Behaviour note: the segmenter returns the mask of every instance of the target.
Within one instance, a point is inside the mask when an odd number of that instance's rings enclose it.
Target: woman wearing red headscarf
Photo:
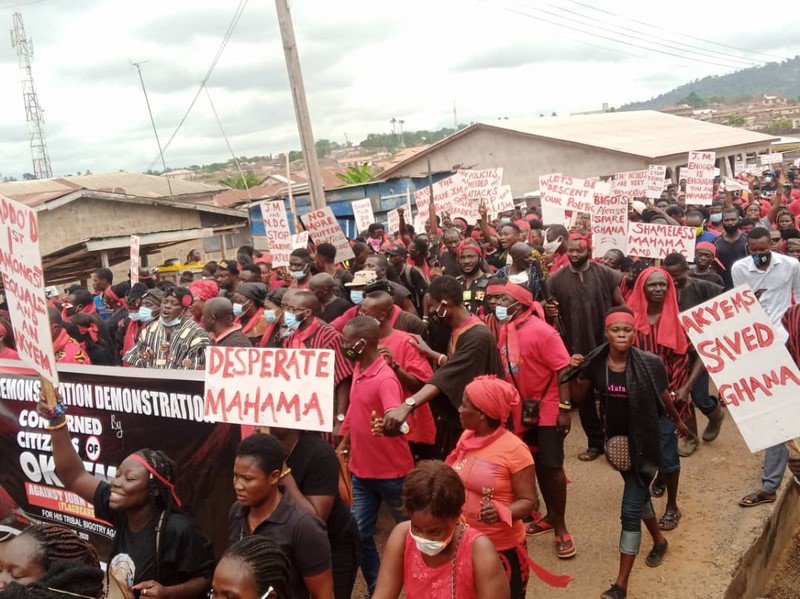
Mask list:
[[[191,282],[188,286],[189,291],[191,292],[193,301],[190,307],[190,312],[196,323],[202,325],[202,312],[205,302],[219,295],[219,285],[213,279],[199,279]]]
[[[513,386],[493,376],[479,376],[466,386],[459,412],[459,418],[464,430],[454,450],[446,460],[460,475],[466,488],[464,515],[468,524],[487,536],[493,542],[505,565],[510,582],[512,599],[524,599],[528,579],[529,561],[526,545],[526,534],[522,519],[531,513],[536,499],[534,462],[528,447],[504,426],[511,412],[520,402],[519,394]],[[551,582],[565,587],[570,579],[554,577]]]
[[[573,401],[593,401],[595,390],[599,392],[603,406],[603,422],[607,459],[621,473],[624,483],[621,511],[622,530],[619,543],[620,563],[616,582],[601,595],[601,599],[626,599],[632,568],[641,545],[643,521],[655,544],[645,560],[650,567],[660,566],[668,544],[658,526],[649,489],[658,472],[661,461],[660,416],[666,414],[675,422],[682,437],[688,433],[670,400],[667,374],[659,358],[633,346],[636,332],[634,315],[628,308],[620,307],[610,309],[605,320],[606,342],[585,356],[577,354],[572,356],[570,369],[562,378],[562,382],[569,382]]]

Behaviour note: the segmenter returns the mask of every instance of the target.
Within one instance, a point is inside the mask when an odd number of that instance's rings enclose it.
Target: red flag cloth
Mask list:
[[[688,347],[688,341],[679,320],[679,311],[675,287],[672,279],[668,272],[661,268],[651,267],[644,270],[638,277],[628,305],[634,312],[636,330],[649,335],[651,330],[648,314],[648,302],[645,296],[644,289],[646,282],[653,274],[660,273],[666,278],[667,288],[659,320],[656,343],[669,348],[680,354],[686,354]]]

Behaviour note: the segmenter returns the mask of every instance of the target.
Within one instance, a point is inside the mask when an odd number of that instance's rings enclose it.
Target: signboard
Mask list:
[[[628,197],[623,195],[597,194],[592,211],[592,231],[593,253],[595,257],[602,257],[609,249],[618,249],[627,255],[628,217]]]
[[[658,199],[665,187],[665,180],[667,167],[662,165],[649,165],[646,181],[646,197],[652,199]]]
[[[502,167],[498,168],[477,170],[457,170],[465,185],[465,194],[461,199],[456,201],[451,214],[451,218],[464,218],[468,224],[475,224],[479,218],[478,207],[482,201],[486,203],[487,207],[493,203],[499,194],[500,190],[503,171]]]
[[[688,227],[632,222],[628,225],[627,246],[627,253],[632,256],[657,259],[662,259],[671,253],[681,253],[689,263],[694,261],[696,238],[696,232],[694,227]]]
[[[367,232],[369,225],[375,222],[370,198],[365,198],[367,199],[352,201],[352,207],[358,233]]]
[[[639,170],[614,174],[611,183],[611,195],[624,195],[633,198],[642,198],[647,197],[649,170]]]
[[[598,180],[580,179],[559,174],[552,174],[539,177],[541,203],[542,207],[547,207],[587,213],[591,213],[594,200],[594,193]]]
[[[783,154],[779,152],[775,153],[765,154],[760,156],[760,161],[762,165],[782,164],[783,160]]]
[[[308,247],[309,235],[307,231],[302,231],[292,236],[292,249],[305,249]]]
[[[332,244],[337,248],[336,261],[338,263],[353,258],[354,254],[350,245],[332,211],[331,207],[327,206],[324,208],[301,216],[302,221],[311,238],[315,244],[328,243]]]
[[[715,174],[715,152],[689,151],[687,168],[681,170],[681,176],[686,179],[685,204],[690,205],[710,205],[713,200],[713,186]]]
[[[38,243],[39,233],[36,213],[33,209],[0,195],[0,270],[15,336],[16,349],[22,360],[55,385],[59,382],[53,349],[51,329],[47,309],[44,277]]]
[[[148,447],[162,450],[177,463],[176,491],[185,509],[212,539],[219,553],[228,543],[225,519],[219,519],[220,510],[229,507],[234,499],[230,476],[237,446],[241,439],[239,426],[210,423],[203,419],[203,374],[184,370],[178,378],[171,372],[128,368],[59,365],[59,393],[69,409],[67,418],[70,436],[87,471],[106,481],[112,478],[120,464],[131,452]],[[35,412],[41,386],[35,372],[22,366],[21,362],[0,361],[0,520],[4,526],[21,530],[31,521],[55,522],[72,528],[96,547],[102,560],[108,560],[113,544],[114,531],[110,523],[97,519],[91,504],[65,489],[55,473],[49,433],[44,428],[46,424]]]
[[[328,432],[332,432],[334,409],[334,371],[335,351],[324,349],[289,349],[226,347],[213,346],[206,349],[205,392],[205,417],[211,421]]]
[[[509,185],[499,186],[498,193],[491,196],[487,204],[488,216],[495,217],[501,213],[512,211],[515,209],[511,188]]]
[[[440,215],[446,212],[451,213],[453,209],[455,202],[462,199],[465,192],[465,187],[462,177],[458,173],[433,184],[433,199],[436,214]],[[429,201],[430,203],[430,187],[426,186],[414,192],[415,201],[421,222],[429,222],[430,216]]]
[[[262,202],[260,206],[270,253],[273,258],[273,268],[288,266],[290,255],[293,249],[292,238],[285,206],[282,200]]]
[[[749,285],[742,285],[684,312],[680,316],[682,324],[719,391],[720,402],[726,405],[750,450],[754,452],[800,437],[800,414],[798,392],[800,388],[800,372]]]
[[[134,285],[139,282],[140,254],[140,240],[139,236],[131,235],[130,240],[130,261],[129,276],[131,285]]]
[[[400,229],[400,224],[399,209],[395,209],[387,212],[387,232],[392,233],[398,233]],[[410,200],[410,195],[409,195],[406,206],[404,208],[404,218],[408,224],[410,218],[412,218],[412,212]],[[415,231],[417,230],[415,226]]]

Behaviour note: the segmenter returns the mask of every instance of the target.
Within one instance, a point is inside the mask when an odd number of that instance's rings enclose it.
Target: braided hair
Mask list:
[[[29,537],[38,543],[40,550],[38,557],[44,569],[48,570],[52,562],[58,560],[76,560],[95,567],[99,567],[99,559],[96,550],[89,542],[82,540],[74,530],[61,525],[50,523],[39,523],[28,527],[18,536],[23,537]]]
[[[177,470],[175,462],[162,451],[146,448],[135,452],[140,456],[146,460],[149,465],[165,479],[174,485],[177,478]],[[171,489],[166,485],[155,477],[151,475],[149,483],[149,494],[151,498],[151,505],[154,515],[164,511],[171,512],[179,509],[176,503]]]
[[[56,560],[49,568],[47,572],[41,579],[26,586],[16,583],[9,583],[2,593],[3,599],[75,599],[75,595],[89,599],[99,599],[103,597],[103,572],[99,567],[88,565],[82,561],[72,560]]]
[[[249,570],[256,588],[258,596],[264,595],[271,586],[274,590],[277,598],[281,599],[289,596],[288,588],[289,564],[287,557],[282,550],[274,541],[260,535],[250,535],[242,539],[227,549],[221,561],[226,559],[238,561],[241,565]]]

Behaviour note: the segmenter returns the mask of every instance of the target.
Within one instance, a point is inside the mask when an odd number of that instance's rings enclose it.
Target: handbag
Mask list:
[[[353,501],[352,484],[347,458],[345,453],[337,451],[336,454],[339,467],[339,494],[344,503],[348,506],[352,506]]]
[[[525,398],[521,400],[521,425],[528,427],[538,427],[541,398]],[[547,391],[552,383],[556,373],[554,371],[540,394],[542,397]],[[514,381],[515,387],[519,388],[513,375],[509,370],[512,380]]]
[[[618,471],[622,472],[626,472],[632,469],[632,462],[630,450],[629,437],[626,435],[618,435],[605,439],[604,447],[606,458],[609,464]],[[604,427],[607,431],[607,419],[606,417],[608,400],[609,374],[609,369],[606,364],[606,409],[604,415]]]

